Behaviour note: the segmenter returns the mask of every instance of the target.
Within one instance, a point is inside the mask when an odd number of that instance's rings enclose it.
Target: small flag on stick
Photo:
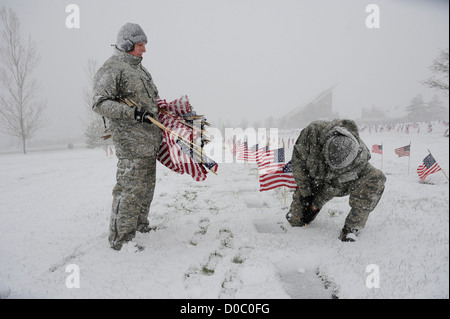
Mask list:
[[[423,163],[417,168],[417,172],[421,180],[424,181],[426,177],[432,174],[441,170],[440,166],[437,164],[434,158],[431,153],[423,159]]]
[[[269,190],[284,186],[291,188],[298,188],[295,181],[292,171],[291,161],[290,161],[284,165],[273,172],[268,174],[261,175],[259,179],[260,183],[260,192]]]
[[[403,157],[408,156],[408,174],[409,176],[410,167],[410,163],[411,155],[410,157],[411,145],[411,141],[410,144],[405,146],[401,147],[395,149],[395,154],[399,156],[397,157]]]
[[[383,149],[382,145],[374,144],[372,147],[372,153],[376,153],[382,155],[383,153]]]
[[[381,155],[381,169],[383,169],[383,145],[374,144],[372,147],[372,153],[376,153]]]
[[[262,175],[272,173],[276,171],[282,166],[284,166],[285,160],[285,153],[284,148],[278,148],[280,149],[270,150],[266,152],[261,156],[259,161],[257,162]]]
[[[407,146],[400,147],[395,149],[395,154],[399,156],[398,157],[410,156],[410,145],[405,145]]]

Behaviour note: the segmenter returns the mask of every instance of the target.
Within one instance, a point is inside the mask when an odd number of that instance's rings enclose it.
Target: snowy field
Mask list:
[[[438,172],[428,177],[426,184],[420,183],[415,170],[430,150],[447,175],[449,171],[449,139],[443,136],[444,127],[437,127],[431,135],[422,130],[420,134],[384,133],[360,134],[368,147],[383,143],[385,155],[372,154],[371,163],[385,172],[387,180],[384,196],[369,218],[366,227],[354,243],[343,243],[337,239],[349,209],[348,197],[336,198],[326,205],[313,223],[304,228],[291,228],[285,219],[291,200],[292,191],[288,190],[285,204],[283,188],[260,193],[255,164],[221,164],[217,175],[210,174],[205,182],[198,183],[186,175],[178,175],[159,164],[155,194],[149,220],[158,229],[147,234],[140,234],[119,252],[110,249],[107,235],[117,159],[113,157],[106,157],[104,151],[80,149],[0,155],[0,298],[227,298],[232,299],[313,298],[366,299],[397,298],[449,298],[449,184],[443,173]],[[412,141],[412,153],[408,175],[408,157],[398,158],[394,153],[395,148],[407,145]],[[137,252],[136,244],[146,248]]]

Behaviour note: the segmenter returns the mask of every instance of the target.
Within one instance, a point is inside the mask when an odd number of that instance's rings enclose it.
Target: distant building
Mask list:
[[[375,106],[373,106],[369,109],[370,108],[362,108],[361,117],[360,121],[365,122],[382,122],[387,120],[388,119],[386,115],[385,116],[385,112]]]
[[[336,114],[332,112],[332,104],[333,86],[317,95],[316,97],[310,100],[296,108],[292,111],[280,118],[279,123],[280,127],[289,129],[290,128],[302,128],[306,126],[311,122],[317,120],[331,120],[336,118]]]
[[[399,120],[399,118],[395,118],[387,116],[386,112],[375,106],[370,107],[372,108],[362,108],[361,114],[361,118],[357,119],[356,120],[356,121],[358,125],[369,124],[387,124],[400,121]]]

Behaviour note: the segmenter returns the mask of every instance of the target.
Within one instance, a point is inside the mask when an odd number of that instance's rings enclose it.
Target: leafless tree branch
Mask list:
[[[0,89],[0,122],[5,133],[22,139],[23,152],[26,153],[25,141],[35,134],[37,130],[41,128],[43,124],[41,115],[45,105],[37,99],[39,87],[36,81],[31,78],[31,74],[39,62],[40,58],[37,52],[35,44],[29,37],[27,42],[23,41],[20,30],[20,22],[17,16],[13,10],[2,7],[0,11],[0,27],[2,27],[0,35],[0,82],[2,85]]]
[[[428,79],[422,82],[425,85],[431,88],[439,89],[445,91],[445,94],[448,94],[449,86],[449,50],[448,49],[444,50],[441,50],[438,57],[435,59],[429,69],[433,72],[433,75]]]

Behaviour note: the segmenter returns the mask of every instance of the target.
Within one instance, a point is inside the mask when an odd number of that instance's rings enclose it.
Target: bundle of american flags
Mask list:
[[[205,167],[216,174],[219,165],[203,153],[203,146],[209,141],[205,134],[204,126],[208,124],[204,118],[193,111],[187,95],[168,103],[160,98],[157,102],[160,110],[159,117],[161,124],[168,129],[163,131],[163,140],[160,146],[157,160],[170,169],[180,174],[188,173],[195,181],[202,181],[206,179],[208,173]]]
[[[204,129],[209,124],[202,115],[197,115],[192,109],[187,96],[186,95],[167,104],[166,100],[158,99],[157,102],[159,109],[159,122],[149,116],[150,121],[162,129],[163,135],[163,139],[157,157],[158,161],[170,169],[180,174],[188,173],[195,181],[202,181],[206,179],[207,175],[207,169],[214,173],[217,172],[218,166],[216,162],[206,156],[203,151],[203,147],[209,140]],[[140,107],[134,101],[123,99],[122,102],[132,107]]]

